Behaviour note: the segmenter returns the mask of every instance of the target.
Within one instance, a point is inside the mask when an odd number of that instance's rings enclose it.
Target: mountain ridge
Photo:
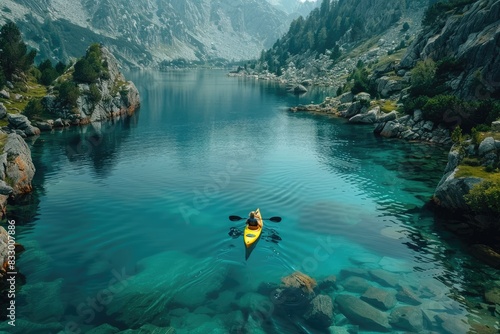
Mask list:
[[[66,61],[83,53],[88,45],[93,42],[103,42],[117,58],[129,67],[157,67],[160,63],[182,58],[188,61],[203,62],[220,60],[238,60],[256,58],[262,49],[268,47],[285,32],[292,18],[298,16],[300,12],[286,13],[265,0],[214,0],[192,1],[166,0],[147,0],[139,2],[125,0],[118,3],[107,0],[18,0],[4,0],[0,8],[0,24],[10,20],[16,22],[25,36],[26,43],[38,50],[39,59],[49,58]]]

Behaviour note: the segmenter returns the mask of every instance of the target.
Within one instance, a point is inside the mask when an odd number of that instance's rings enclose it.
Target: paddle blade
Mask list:
[[[232,221],[238,221],[244,219],[246,219],[239,216],[231,215],[233,216],[229,216],[229,220]]]
[[[274,222],[281,222],[282,218],[280,217],[272,217],[268,219],[271,221]]]

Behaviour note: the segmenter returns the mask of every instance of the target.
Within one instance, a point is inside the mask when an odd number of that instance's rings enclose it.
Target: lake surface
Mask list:
[[[374,137],[371,126],[349,125],[345,120],[287,111],[290,106],[322,101],[330,92],[321,87],[299,97],[287,93],[283,87],[267,81],[229,77],[222,71],[201,70],[160,73],[145,71],[126,73],[127,78],[134,81],[141,94],[142,108],[130,118],[46,133],[30,143],[37,172],[34,179],[35,193],[22,205],[10,208],[10,218],[16,219],[18,240],[27,248],[17,261],[22,277],[18,275],[16,300],[17,324],[15,328],[2,324],[1,329],[18,333],[115,333],[109,326],[122,330],[130,329],[175,328],[177,333],[330,333],[316,321],[307,321],[308,304],[279,299],[276,290],[282,278],[300,270],[320,283],[314,293],[336,298],[340,295],[360,297],[368,287],[395,300],[393,305],[379,307],[381,319],[392,319],[387,328],[390,332],[431,331],[442,333],[476,332],[483,325],[496,326],[496,319],[474,307],[483,295],[482,287],[496,276],[489,269],[468,256],[454,237],[435,226],[433,214],[425,209],[446,164],[448,148]],[[246,216],[259,206],[264,217],[281,216],[280,224],[266,220],[262,237],[247,259],[242,237],[237,237],[245,222],[230,222],[228,215]],[[371,333],[381,330],[376,324],[350,316],[335,306],[332,333]],[[416,321],[395,320],[398,307]],[[299,291],[296,301],[313,298]]]

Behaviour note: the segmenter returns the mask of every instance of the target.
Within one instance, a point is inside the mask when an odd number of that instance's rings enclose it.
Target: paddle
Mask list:
[[[234,215],[232,215],[228,218],[232,221],[237,221],[245,219],[247,219],[247,218]],[[264,220],[269,220],[273,222],[279,222],[283,219],[280,217],[272,217],[268,218],[261,218]]]

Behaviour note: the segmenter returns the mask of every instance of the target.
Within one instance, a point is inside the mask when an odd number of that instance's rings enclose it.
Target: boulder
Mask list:
[[[438,313],[434,317],[436,321],[441,327],[443,331],[440,333],[447,334],[466,334],[470,332],[470,326],[465,322],[464,317],[460,315],[454,316],[451,315]]]
[[[342,116],[346,118],[350,118],[359,113],[363,107],[362,103],[359,101],[358,101],[351,103],[348,109],[343,113],[341,113]]]
[[[372,109],[366,113],[360,114],[358,114],[350,118],[349,121],[350,123],[354,123],[373,124],[377,120],[377,116],[378,112],[376,109]]]
[[[500,132],[500,121],[495,121],[491,123],[491,130],[494,132]]]
[[[339,95],[337,98],[341,104],[348,103],[352,103],[354,98],[354,95],[350,92],[346,92],[346,93]]]
[[[353,101],[357,101],[366,103],[371,101],[371,97],[369,93],[363,92],[357,93],[354,97]]]
[[[340,271],[339,276],[340,280],[344,280],[349,277],[354,276],[364,278],[366,279],[370,277],[368,270],[360,268],[356,268],[355,267],[351,268],[344,268]]]
[[[397,113],[394,109],[392,112],[379,114],[378,119],[377,117],[377,122],[384,122],[393,121],[397,119]],[[400,119],[399,123],[402,124],[401,120]],[[407,116],[409,117],[408,114]]]
[[[53,124],[53,127],[57,128],[62,127],[66,126],[65,125],[62,119],[60,118],[59,118],[55,120]]]
[[[6,184],[4,180],[0,180],[0,194],[3,195],[9,195],[13,193],[13,188],[10,186]]]
[[[469,210],[469,208],[465,201],[464,196],[469,193],[473,186],[483,181],[481,178],[471,177],[459,178],[455,178],[456,168],[455,170],[444,175],[437,187],[434,193],[434,199],[435,203],[444,208],[452,210]]]
[[[299,94],[304,93],[308,91],[306,87],[300,84],[298,85],[297,85],[293,88],[293,92],[296,94]]]
[[[347,291],[359,293],[364,293],[370,287],[370,283],[365,279],[360,277],[354,276],[352,276],[347,278],[341,282],[341,286]]]
[[[285,287],[290,288],[295,288],[303,290],[306,293],[313,293],[313,289],[317,286],[317,282],[309,276],[299,271],[295,272],[282,278],[281,281]]]
[[[398,122],[394,121],[390,121],[385,123],[382,130],[379,135],[385,137],[390,138],[396,137],[400,134],[401,126]],[[384,124],[384,123],[380,123],[383,124]]]
[[[431,132],[433,130],[434,124],[432,121],[427,121],[422,125],[422,129],[426,131]]]
[[[6,117],[7,115],[7,110],[5,106],[4,107],[3,103],[0,103],[0,119],[2,119]]]
[[[396,299],[401,302],[407,304],[416,306],[421,304],[422,302],[421,301],[409,288],[405,287],[400,287],[396,295]]]
[[[381,289],[371,286],[373,287],[369,287],[361,297],[361,301],[362,300],[379,309],[384,311],[388,310],[392,308],[396,305],[397,299],[396,301],[395,293]]]
[[[485,156],[488,153],[492,151],[496,150],[495,139],[492,137],[487,137],[480,143],[479,147],[478,152],[481,157]]]
[[[389,331],[390,329],[389,321],[387,315],[365,302],[351,295],[338,295],[335,300],[336,304],[338,305],[339,309],[350,321],[359,326],[366,329],[385,332]]]
[[[333,302],[330,296],[324,295],[318,295],[311,301],[310,308],[304,317],[309,323],[315,327],[320,328],[327,328],[332,325],[333,315]]]
[[[377,88],[378,93],[383,97],[387,97],[392,93],[399,91],[403,88],[402,81],[401,79],[397,80],[391,79],[386,76],[384,76],[376,80]]]
[[[31,124],[27,117],[21,114],[8,114],[8,121],[10,126],[15,129],[24,129],[29,126],[31,125]]]
[[[390,319],[390,323],[395,327],[412,332],[418,333],[423,330],[424,325],[423,320],[423,316],[422,312],[419,308],[410,306],[405,306],[396,308],[391,312]]]
[[[419,109],[418,109],[414,111],[413,116],[413,120],[416,124],[417,123],[423,120],[423,112]]]
[[[30,125],[28,127],[24,129],[24,132],[28,137],[33,136],[40,135],[40,129],[37,127]]]
[[[31,182],[35,172],[35,168],[32,161],[30,149],[22,137],[15,133],[12,133],[8,135],[6,143],[4,147],[4,151],[7,155],[6,177],[7,177],[11,180],[10,185],[13,189],[13,195],[15,196],[31,192],[32,188]]]
[[[37,127],[38,127],[40,131],[51,131],[52,129],[52,125],[47,122],[39,122],[37,123]]]
[[[333,290],[337,288],[336,281],[337,283],[337,279],[335,275],[330,275],[325,278],[321,280],[318,284],[319,291],[320,290]]]
[[[399,286],[399,277],[398,275],[382,269],[374,269],[369,271],[370,274],[374,281],[384,286],[395,288]]]
[[[1,97],[5,99],[10,99],[10,93],[5,90],[0,90],[0,97]]]

